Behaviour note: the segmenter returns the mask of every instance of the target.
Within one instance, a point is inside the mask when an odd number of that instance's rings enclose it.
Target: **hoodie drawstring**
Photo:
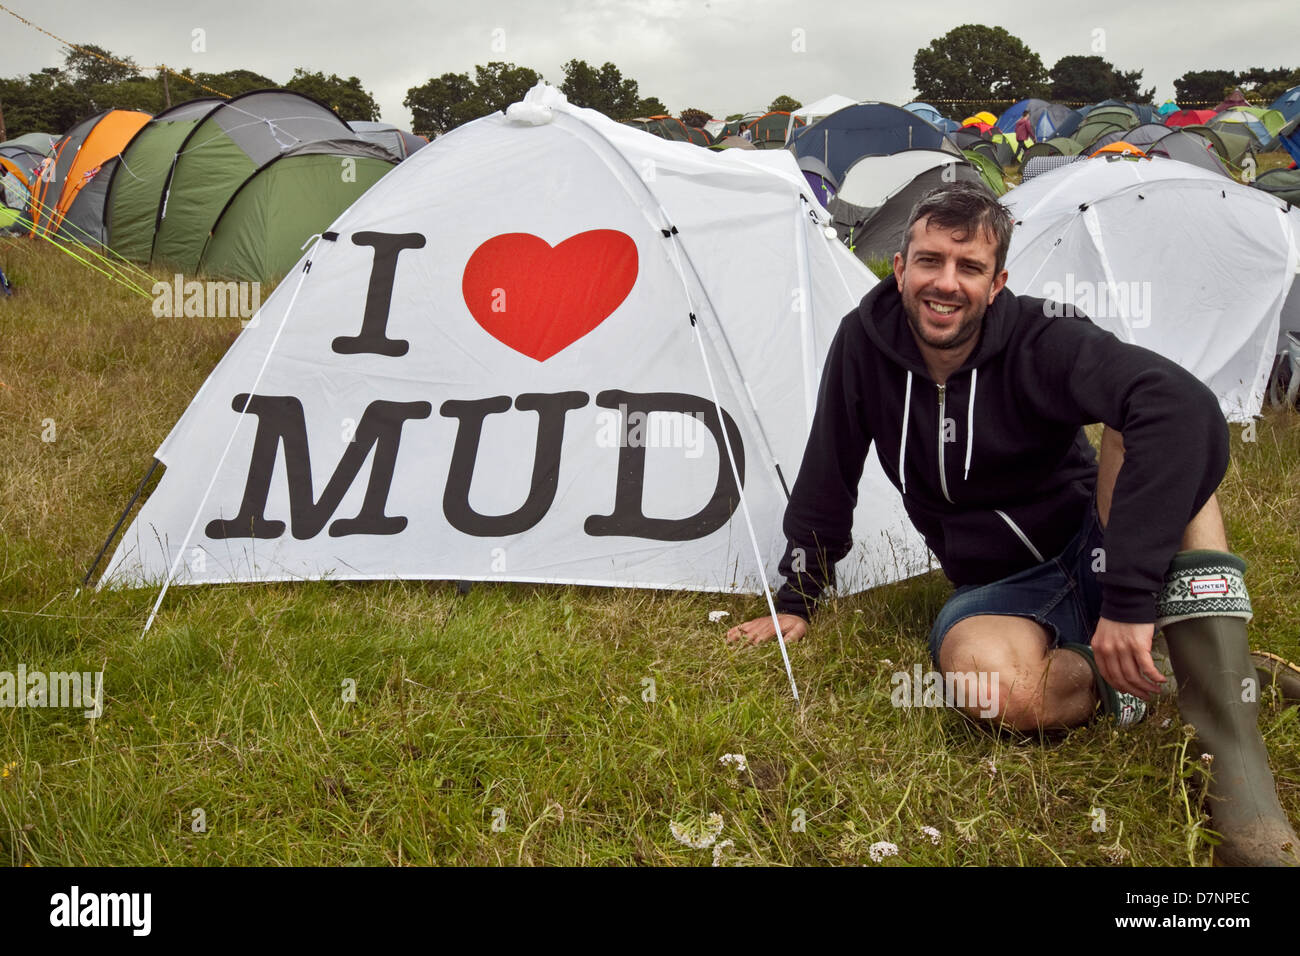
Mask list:
[[[968,409],[968,436],[964,467],[963,481],[967,480],[969,473],[973,448],[973,417],[975,405],[977,374],[977,369],[972,368],[971,377],[971,388]]]
[[[912,372],[908,370],[906,379],[905,394],[905,403],[903,413],[901,438],[898,465],[898,471],[903,495],[906,494],[905,461],[905,456],[910,410],[910,400],[912,381]]]

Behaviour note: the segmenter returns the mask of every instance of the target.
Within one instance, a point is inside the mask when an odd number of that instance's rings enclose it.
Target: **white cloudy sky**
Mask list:
[[[912,95],[912,60],[918,48],[963,22],[1002,26],[1026,42],[1049,68],[1061,55],[1093,53],[1094,36],[1104,41],[1104,57],[1123,70],[1143,69],[1144,86],[1155,85],[1158,100],[1173,96],[1173,79],[1190,69],[1299,66],[1300,5],[1293,0],[1147,0],[1108,0],[1065,8],[1016,0],[898,0],[888,3],[860,0],[433,0],[425,3],[397,0],[117,0],[4,0],[4,5],[72,42],[92,42],[148,66],[159,63],[213,72],[245,67],[284,82],[295,66],[359,77],[380,103],[385,120],[409,127],[410,114],[400,105],[407,89],[443,72],[472,72],[473,65],[496,59],[529,66],[558,84],[563,62],[576,57],[598,65],[608,60],[639,82],[642,95],[656,95],[674,112],[693,105],[719,116],[764,107],[777,95],[786,92],[805,103],[835,91],[856,98],[906,102]],[[63,62],[59,44],[0,11],[0,76],[20,75]],[[206,53],[191,51],[194,29],[206,31]],[[802,51],[795,50],[795,31],[802,31]]]

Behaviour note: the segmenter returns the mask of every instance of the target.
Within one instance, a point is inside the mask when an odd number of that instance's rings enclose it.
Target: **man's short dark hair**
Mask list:
[[[1022,117],[1026,117],[1030,116],[1030,110],[1026,110],[1022,113]]]
[[[943,185],[926,193],[912,209],[904,234],[901,255],[906,263],[913,225],[923,219],[927,220],[926,228],[933,226],[972,234],[977,231],[986,231],[996,243],[995,275],[1004,268],[1014,223],[1011,215],[992,192],[981,183],[963,181]]]

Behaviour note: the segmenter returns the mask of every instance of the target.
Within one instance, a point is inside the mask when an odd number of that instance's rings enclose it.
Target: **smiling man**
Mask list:
[[[1215,850],[1218,864],[1276,865],[1300,864],[1300,846],[1279,804],[1257,720],[1256,695],[1242,691],[1257,676],[1244,633],[1250,611],[1239,558],[1229,552],[1214,492],[1228,463],[1228,431],[1214,395],[1190,374],[1153,352],[1121,342],[1086,319],[1004,289],[1012,223],[1006,209],[981,185],[958,183],[929,192],[912,212],[892,281],[881,281],[842,323],[826,358],[814,421],[783,524],[788,543],[777,602],[782,633],[792,642],[806,635],[816,602],[851,545],[852,514],[867,453],[873,441],[886,474],[902,493],[906,510],[956,588],[930,631],[930,652],[941,671],[996,675],[997,702],[970,715],[1023,731],[1073,727],[1090,720],[1099,709],[1125,726],[1141,720],[1154,691],[1165,681],[1150,656],[1156,626],[1163,628],[1178,684],[1182,717],[1196,727],[1200,751],[1213,755],[1209,806],[1224,843]],[[775,635],[774,620],[761,617],[732,628],[727,641],[758,644]],[[1104,423],[1099,464],[1082,426]]]

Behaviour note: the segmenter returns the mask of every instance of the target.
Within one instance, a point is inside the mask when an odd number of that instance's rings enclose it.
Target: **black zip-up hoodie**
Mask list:
[[[902,493],[908,515],[955,585],[987,584],[1057,556],[1081,528],[1095,489],[1098,464],[1081,426],[1099,421],[1123,433],[1126,456],[1115,487],[1101,562],[1102,616],[1121,622],[1154,622],[1156,596],[1186,525],[1213,493],[1227,470],[1228,430],[1214,394],[1183,368],[1149,350],[1125,343],[1081,315],[1049,315],[1043,300],[1000,291],[984,315],[978,345],[943,387],[933,382],[910,329],[895,281],[886,277],[841,323],[824,365],[814,420],[783,523],[788,545],[780,570],[787,580],[777,596],[778,611],[810,618],[818,597],[833,580],[833,567],[851,548],[852,515],[866,455],[873,440],[885,474]]]

